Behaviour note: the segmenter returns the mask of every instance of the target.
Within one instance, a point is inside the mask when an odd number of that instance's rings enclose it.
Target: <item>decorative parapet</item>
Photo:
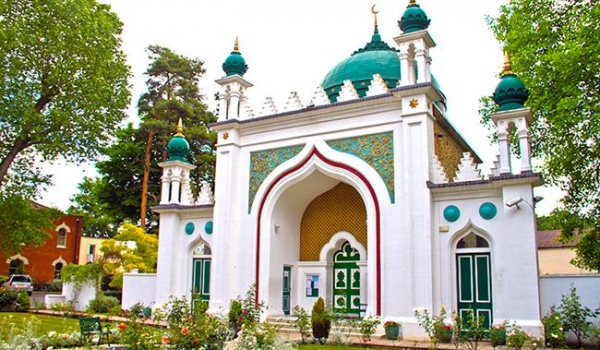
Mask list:
[[[304,107],[297,93],[298,92],[292,91],[289,96],[285,106],[284,107],[284,111],[291,111],[300,110],[304,108]]]
[[[477,164],[475,164],[472,156],[470,152],[464,152],[455,177],[453,181],[457,182],[474,181],[483,180],[483,176],[481,174],[480,170],[477,169]]]
[[[358,93],[355,88],[353,84],[350,80],[345,80],[338,97],[336,102],[341,102],[353,100],[358,99],[360,98]]]
[[[248,208],[248,212],[250,212],[256,193],[261,185],[269,174],[277,167],[297,155],[304,148],[305,144],[297,145],[273,149],[254,152],[251,152],[250,157],[250,168]]]
[[[359,136],[348,138],[326,141],[331,148],[341,152],[353,155],[361,159],[371,166],[380,176],[387,187],[391,202],[395,203],[394,168],[393,131],[383,133]]]
[[[277,114],[277,109],[272,97],[267,97],[260,112],[259,116],[263,116]]]
[[[331,103],[323,87],[319,86],[318,86],[314,93],[310,103],[309,106],[320,106],[327,105]]]
[[[201,184],[200,191],[198,195],[198,197],[195,203],[193,203],[197,205],[214,204],[214,201],[213,192],[210,185],[207,181],[202,181]]]
[[[389,90],[386,83],[385,82],[379,74],[375,74],[374,76],[373,74],[373,80],[371,80],[368,90],[365,95],[369,97],[382,94],[389,93]]]
[[[434,155],[433,158],[433,182],[437,184],[443,183],[447,183],[449,182],[443,167],[436,155]]]

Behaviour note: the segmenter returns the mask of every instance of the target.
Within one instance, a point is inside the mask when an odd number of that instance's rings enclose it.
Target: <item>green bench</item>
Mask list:
[[[89,339],[92,337],[97,336],[98,338],[96,345],[100,344],[103,337],[106,339],[106,343],[110,346],[110,332],[108,327],[102,327],[100,319],[97,317],[80,317],[79,322],[81,333],[81,343],[83,344],[85,339]]]

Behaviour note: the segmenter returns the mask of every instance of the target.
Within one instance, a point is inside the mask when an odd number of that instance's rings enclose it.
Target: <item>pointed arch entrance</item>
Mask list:
[[[366,210],[368,220],[362,220],[368,231],[369,249],[369,258],[361,268],[365,271],[369,270],[369,277],[365,284],[365,290],[369,290],[369,300],[365,301],[372,314],[381,314],[380,249],[380,210],[379,201],[373,186],[362,172],[349,165],[327,158],[317,148],[313,148],[296,164],[273,175],[273,179],[266,181],[264,189],[259,191],[257,205],[256,260],[255,271],[257,300],[266,300],[271,304],[280,304],[281,292],[283,285],[280,277],[275,280],[275,276],[280,276],[283,266],[291,266],[292,284],[296,281],[297,288],[293,288],[291,298],[293,304],[301,297],[306,297],[308,283],[314,286],[316,280],[321,288],[329,287],[328,295],[319,295],[331,301],[333,281],[323,274],[306,274],[298,268],[302,262],[300,258],[301,252],[287,249],[288,255],[275,257],[281,261],[273,261],[274,254],[280,254],[285,248],[280,243],[289,244],[295,240],[295,247],[300,247],[299,223],[300,217],[292,217],[286,216],[287,220],[283,220],[281,214],[285,208],[294,208],[301,216],[304,211],[299,208],[309,204],[303,200],[310,197],[309,201],[319,194],[327,191],[341,183],[352,188],[358,195]],[[320,182],[315,184],[320,187],[324,181],[328,186],[315,190],[314,186],[299,186],[314,177],[318,178]],[[331,269],[333,261],[333,252],[329,257],[329,265],[321,267]],[[305,199],[297,201],[288,200],[292,197],[300,197]],[[288,263],[295,253],[296,259],[294,263]],[[316,247],[321,250],[323,244]],[[382,183],[383,192],[387,193]],[[289,224],[295,222],[297,226]],[[328,235],[335,234],[335,230]],[[286,200],[281,199],[288,196]],[[322,263],[319,259],[318,264]]]
[[[465,320],[470,316],[471,309],[477,318],[484,317],[484,327],[489,328],[492,323],[493,319],[492,272],[490,243],[484,237],[470,230],[470,232],[457,241],[455,251],[457,274],[457,309],[462,319]]]
[[[192,296],[194,301],[199,300],[208,302],[210,298],[210,283],[211,257],[212,253],[210,248],[206,242],[200,242],[195,247],[193,251],[192,266]]]

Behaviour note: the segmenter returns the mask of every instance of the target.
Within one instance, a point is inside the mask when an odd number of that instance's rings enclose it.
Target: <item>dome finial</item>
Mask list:
[[[180,117],[178,123],[177,128],[177,132],[175,136],[183,136],[182,130],[183,132],[182,120]]]
[[[235,41],[233,51],[238,52],[239,52],[239,44],[238,37],[237,35]]]
[[[416,4],[416,0],[410,0],[409,5],[415,5]]]
[[[377,13],[378,15],[379,11],[375,11],[376,4],[375,4],[373,5],[372,6],[371,11],[374,15],[374,23],[376,27],[378,24]]]
[[[504,53],[504,58],[503,71],[502,75],[505,76],[503,75],[513,74],[512,69],[510,58],[507,50]]]

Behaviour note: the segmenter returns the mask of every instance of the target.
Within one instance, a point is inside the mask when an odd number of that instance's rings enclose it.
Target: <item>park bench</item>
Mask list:
[[[104,336],[108,345],[110,346],[110,339],[109,341],[110,332],[107,327],[102,327],[100,319],[97,317],[80,317],[79,322],[81,333],[81,343],[83,344],[85,339],[89,339],[91,337],[97,336],[98,338],[96,345],[99,345]]]

